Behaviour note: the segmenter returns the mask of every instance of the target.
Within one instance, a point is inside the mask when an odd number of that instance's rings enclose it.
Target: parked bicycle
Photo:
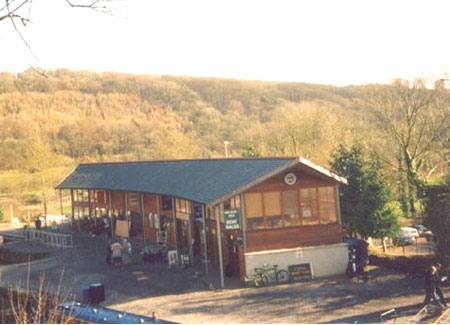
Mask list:
[[[270,266],[271,265],[264,264],[262,268],[254,268],[255,274],[246,277],[246,281],[252,283],[257,287],[267,286],[271,282],[278,284],[290,281],[289,280],[289,273],[285,270],[278,270],[278,265],[274,265]]]

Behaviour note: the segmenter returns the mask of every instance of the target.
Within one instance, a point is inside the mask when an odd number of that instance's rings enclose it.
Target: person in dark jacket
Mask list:
[[[441,304],[445,306],[446,307],[448,307],[447,302],[446,304],[445,298],[442,291],[441,287],[440,287],[444,279],[444,278],[440,276],[441,265],[440,263],[436,263],[435,265],[436,269],[435,278],[434,280],[435,284],[435,289],[436,293],[440,300]]]
[[[427,306],[431,301],[431,299],[439,306],[442,308],[446,308],[445,307],[438,298],[436,291],[436,287],[438,286],[438,281],[440,281],[440,279],[438,279],[438,266],[435,264],[431,264],[429,268],[426,270],[425,275],[425,298],[423,302],[423,307]]]

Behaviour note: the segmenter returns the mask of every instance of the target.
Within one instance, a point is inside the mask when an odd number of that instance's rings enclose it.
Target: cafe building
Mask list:
[[[219,267],[223,287],[225,276],[238,277],[242,280],[253,273],[255,267],[277,264],[279,269],[291,270],[294,265],[308,265],[312,275],[318,277],[344,273],[348,261],[347,246],[343,241],[339,202],[339,185],[346,184],[346,180],[300,157],[281,158],[238,158],[99,163],[81,164],[55,188],[70,194],[72,205],[72,222],[75,227],[84,221],[93,225],[109,220],[111,234],[123,237],[138,238],[149,244],[163,243],[177,252],[177,259],[188,257],[189,264],[204,263],[207,270],[213,264]]]

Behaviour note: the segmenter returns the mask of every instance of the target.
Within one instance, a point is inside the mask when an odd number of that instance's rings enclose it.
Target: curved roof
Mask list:
[[[280,172],[297,164],[305,165],[305,159],[290,157],[286,158],[235,158],[194,160],[154,161],[136,162],[81,164],[55,188],[62,189],[103,189],[150,193],[168,195],[207,204],[256,184]],[[337,176],[331,173],[325,175],[339,181],[343,181]],[[324,169],[319,170],[313,165],[309,167],[324,174]]]

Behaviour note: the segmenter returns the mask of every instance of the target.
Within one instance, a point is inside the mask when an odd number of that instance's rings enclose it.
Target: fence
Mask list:
[[[25,241],[29,241],[38,240],[42,242],[43,244],[48,245],[52,247],[63,248],[69,248],[73,247],[72,235],[58,233],[32,229],[28,229],[24,231],[24,235]]]

